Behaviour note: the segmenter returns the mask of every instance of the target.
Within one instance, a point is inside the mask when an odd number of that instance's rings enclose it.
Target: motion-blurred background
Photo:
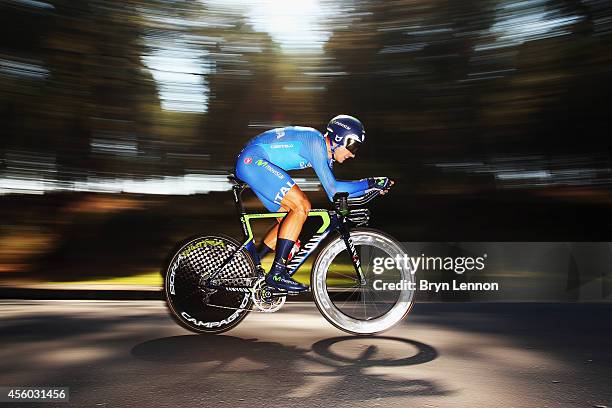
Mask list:
[[[349,179],[378,175],[391,176],[398,184],[392,194],[373,205],[374,225],[406,241],[612,241],[612,178],[609,131],[612,58],[612,2],[601,0],[462,1],[440,0],[350,1],[304,0],[114,1],[90,0],[2,0],[0,10],[0,284],[10,286],[39,283],[157,284],[164,256],[178,239],[200,232],[220,232],[240,236],[226,175],[233,171],[234,158],[248,139],[269,128],[293,124],[323,129],[329,119],[339,113],[355,115],[364,122],[369,140],[357,159],[335,169],[337,177]],[[306,171],[296,176],[317,207],[327,206],[313,173]],[[567,279],[567,289],[580,283],[580,270],[559,270],[560,279]],[[251,209],[262,208],[251,198]]]

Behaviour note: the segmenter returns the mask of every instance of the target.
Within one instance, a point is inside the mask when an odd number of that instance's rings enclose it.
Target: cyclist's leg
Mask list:
[[[299,236],[299,235],[310,210],[310,203],[307,197],[297,185],[293,185],[282,200],[280,208],[275,212],[288,212],[287,216],[277,219],[278,223],[269,230],[263,240],[264,244],[271,250],[276,249],[278,240],[286,246],[290,245],[289,252]],[[288,252],[284,246],[276,250],[277,256],[275,260],[284,264],[287,260]],[[270,200],[260,193],[256,192],[257,195],[267,208],[274,207],[273,205],[265,205],[270,204]],[[260,250],[260,254],[265,253]]]
[[[266,278],[267,283],[280,289],[297,292],[307,290],[309,287],[294,280],[287,272],[287,264],[290,253],[295,244],[310,210],[310,202],[298,186],[294,185],[281,201],[282,207],[289,211],[278,229],[278,236],[276,244],[276,249],[275,258],[269,273]]]
[[[259,199],[270,212],[288,211],[281,206],[280,201],[275,202],[276,195],[282,187],[288,187],[286,183],[288,179],[292,185],[292,180],[283,170],[272,167],[268,170],[269,163],[263,159],[257,148],[247,148],[239,155],[236,165],[236,174],[240,179],[248,184]],[[257,250],[260,259],[275,248],[278,231],[278,224],[283,218],[279,218],[277,223],[266,235],[262,243]],[[283,176],[282,180],[279,175]]]
[[[281,203],[282,207],[288,211],[288,214],[280,225],[279,227],[278,238],[287,239],[292,241],[296,241],[307,218],[311,207],[310,202],[298,185],[294,185],[287,194],[286,194]]]
[[[271,248],[276,247],[271,235],[276,232],[278,238],[295,241],[298,236],[310,210],[310,203],[307,197],[287,173],[279,167],[255,155],[250,155],[248,150],[241,154],[237,162],[236,171],[238,177],[248,184],[269,211],[274,212],[290,212],[282,221],[280,228],[276,227],[267,234],[265,241]]]
[[[275,250],[278,235],[278,231],[283,218],[278,218],[276,223],[268,230],[261,242],[260,248],[258,246],[258,252],[261,260],[267,254]],[[280,211],[286,212],[283,208]]]
[[[277,218],[275,223],[266,233],[257,248],[258,255],[260,259],[263,259],[267,254],[275,250],[279,227],[284,218]],[[272,202],[268,200],[263,196],[256,193],[258,197],[267,208],[275,207],[277,205]],[[287,212],[287,210],[281,206],[278,210],[275,210],[275,212]]]
[[[266,170],[267,162],[263,159],[259,148],[255,147],[246,147],[240,154],[237,159],[235,169],[235,173],[238,178],[249,185],[254,193],[269,211],[276,212],[280,204],[276,203],[271,199],[274,195],[269,193],[266,188],[270,183],[275,184],[277,176]],[[269,252],[274,249],[274,246],[269,247],[261,242],[259,248],[254,248],[254,242],[247,245],[252,253],[256,253],[261,260]]]
[[[263,240],[264,244],[273,250],[276,245],[277,237],[294,240],[296,240],[307,217],[310,210],[310,203],[307,197],[296,184],[291,189],[285,196],[281,202],[281,207],[276,212],[291,212],[284,218],[278,218],[277,223],[268,231]]]
[[[286,264],[288,256],[298,236],[310,210],[310,203],[304,194],[286,172],[281,168],[254,154],[256,151],[245,150],[239,157],[236,168],[237,176],[250,185],[252,189],[270,211],[288,211],[289,214],[285,217],[278,231],[275,259],[270,274],[270,282],[274,282],[278,287],[288,290],[303,290],[307,287],[293,280],[286,273]]]
[[[297,242],[300,230],[295,234],[293,230],[287,233],[283,230],[282,237],[279,233],[280,226],[285,224],[287,228],[295,229],[297,226],[301,230],[304,221],[298,224],[296,224],[294,220],[290,219],[294,217],[298,214],[295,211],[287,216],[288,220],[285,221],[285,218],[278,218],[277,223],[268,230],[258,248],[258,254],[260,259],[262,259],[276,248],[277,240],[279,237],[291,240]],[[290,212],[292,206],[295,208],[301,206],[307,215],[310,205],[307,198],[296,185],[290,191],[286,196],[281,207],[277,212]],[[298,195],[294,189],[297,189],[302,194]],[[289,260],[291,257],[291,252],[288,256]],[[295,244],[292,250],[295,250]],[[296,238],[291,238],[296,235]]]

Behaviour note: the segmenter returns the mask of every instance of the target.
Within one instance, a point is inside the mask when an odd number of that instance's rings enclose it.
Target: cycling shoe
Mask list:
[[[290,292],[299,292],[306,291],[310,288],[308,286],[296,281],[287,273],[286,268],[282,269],[273,267],[271,271],[267,274],[266,279],[266,283],[270,286],[274,288],[284,290]]]

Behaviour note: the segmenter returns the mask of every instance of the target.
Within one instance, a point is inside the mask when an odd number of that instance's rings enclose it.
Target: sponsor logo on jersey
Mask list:
[[[262,166],[267,170],[278,177],[280,179],[284,179],[284,175],[277,170],[270,166],[268,161],[261,159],[259,159],[256,163],[256,165],[261,167]]]
[[[285,133],[283,129],[278,129],[275,131],[277,135],[276,136],[277,139],[279,139],[285,136]]]
[[[281,205],[281,203],[284,197],[295,184],[295,182],[291,180],[286,182],[286,186],[283,186],[276,195],[274,202],[275,203],[279,205]]]
[[[252,163],[252,158],[250,157],[246,157],[243,162],[248,165]]]
[[[284,179],[284,175],[275,169],[268,165],[268,166],[264,167],[273,174],[277,176],[280,179]]]
[[[285,149],[294,147],[294,145],[292,144],[273,144],[269,147],[272,149]]]

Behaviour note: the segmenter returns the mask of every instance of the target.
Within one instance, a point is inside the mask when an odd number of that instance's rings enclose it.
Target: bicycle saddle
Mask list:
[[[244,189],[249,187],[248,184],[243,181],[236,176],[235,174],[231,173],[228,176],[228,180],[233,183],[233,184],[239,188]]]

